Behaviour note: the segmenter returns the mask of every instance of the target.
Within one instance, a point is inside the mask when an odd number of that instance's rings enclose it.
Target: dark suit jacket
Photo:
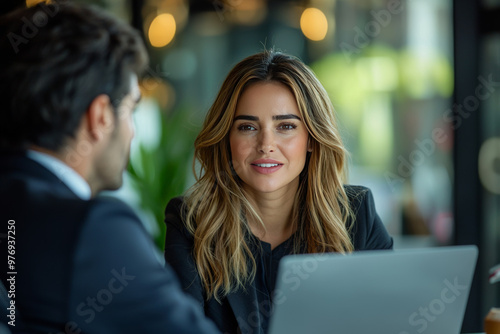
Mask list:
[[[244,289],[240,289],[224,298],[219,303],[213,298],[207,301],[205,292],[198,275],[192,254],[193,246],[193,238],[187,230],[181,217],[181,211],[185,209],[182,198],[175,198],[169,202],[166,209],[165,220],[167,227],[165,258],[171,265],[178,275],[184,290],[195,297],[204,308],[206,315],[214,321],[223,333],[256,333],[263,334],[267,332],[267,326],[272,313],[268,302],[259,299],[265,289],[257,285],[255,281]],[[356,222],[352,230],[351,235],[355,250],[393,249],[393,241],[387,232],[376,212],[373,197],[369,189],[358,186],[346,186],[346,191],[349,197],[352,208],[356,216]],[[267,270],[277,271],[277,262],[270,266],[269,263],[259,263],[258,254],[254,254],[258,267],[261,266],[261,274],[268,275]],[[278,256],[281,257],[290,253],[288,248]]]
[[[11,290],[10,277],[15,276],[15,295],[13,299],[20,315],[11,330],[20,329],[23,324],[25,333],[97,333],[101,334],[152,333],[217,333],[216,329],[212,322],[206,319],[196,302],[182,292],[175,276],[170,267],[164,267],[158,260],[158,252],[140,221],[128,206],[117,200],[106,198],[98,198],[86,201],[76,197],[72,191],[47,169],[21,154],[4,153],[0,153],[0,192],[2,236],[1,249],[1,278],[7,290]],[[7,268],[7,228],[9,219],[15,227],[15,275],[7,275],[12,269]]]

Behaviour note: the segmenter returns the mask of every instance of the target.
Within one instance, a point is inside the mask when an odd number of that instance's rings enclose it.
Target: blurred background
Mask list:
[[[97,5],[128,22],[141,32],[150,54],[151,63],[141,83],[143,98],[135,114],[136,130],[125,186],[113,195],[123,198],[138,211],[159,247],[163,248],[163,212],[168,199],[182,194],[194,181],[192,169],[194,139],[223,80],[232,67],[246,56],[272,48],[297,56],[310,66],[326,89],[338,114],[344,141],[350,153],[350,183],[369,186],[373,191],[378,212],[395,242],[395,248],[407,248],[476,243],[481,251],[463,329],[464,332],[481,331],[483,318],[492,306],[500,307],[500,289],[487,283],[489,269],[500,261],[500,0],[283,0],[277,1],[255,0],[79,0]],[[39,1],[4,2],[1,6],[33,5]]]

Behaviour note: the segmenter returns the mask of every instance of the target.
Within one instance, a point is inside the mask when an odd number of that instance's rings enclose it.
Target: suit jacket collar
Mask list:
[[[25,151],[19,151],[0,151],[0,178],[5,178],[18,176],[24,179],[35,179],[42,182],[50,183],[51,188],[54,188],[54,192],[62,192],[64,196],[69,197],[79,198],[69,187],[44,166],[33,160],[28,158]]]

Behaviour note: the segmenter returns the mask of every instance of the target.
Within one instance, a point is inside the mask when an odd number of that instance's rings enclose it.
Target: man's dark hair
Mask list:
[[[127,24],[93,7],[54,0],[51,4],[42,4],[26,9],[17,10],[0,18],[0,104],[0,147],[15,148],[25,148],[32,144],[56,151],[61,148],[69,137],[74,137],[77,127],[93,99],[101,94],[108,94],[115,111],[123,98],[130,92],[131,74],[141,75],[147,64],[147,52],[139,33]]]

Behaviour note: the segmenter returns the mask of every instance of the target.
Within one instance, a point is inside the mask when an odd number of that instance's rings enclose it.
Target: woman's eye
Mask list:
[[[292,130],[297,128],[298,127],[294,124],[290,123],[285,123],[287,124],[280,124],[278,127],[279,130]]]
[[[240,125],[236,128],[240,131],[251,131],[256,130],[254,129],[256,128],[251,125],[247,125],[244,124]]]

